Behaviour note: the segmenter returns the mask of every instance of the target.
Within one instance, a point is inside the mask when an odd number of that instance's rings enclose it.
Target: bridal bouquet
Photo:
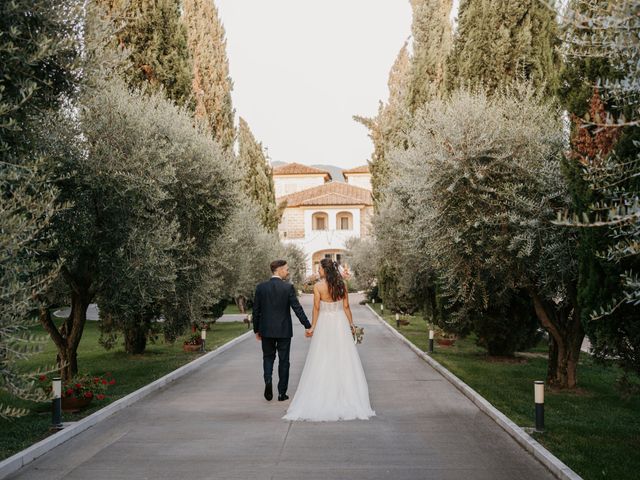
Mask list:
[[[352,331],[353,338],[355,344],[359,344],[362,343],[363,338],[364,334],[364,327],[359,327],[355,325]]]

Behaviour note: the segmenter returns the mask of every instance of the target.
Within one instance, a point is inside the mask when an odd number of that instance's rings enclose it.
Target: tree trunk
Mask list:
[[[575,301],[572,305],[562,308],[558,308],[541,298],[532,288],[529,292],[533,301],[537,317],[542,325],[549,333],[550,337],[547,381],[550,385],[562,388],[575,388],[577,384],[577,368],[581,345],[585,335],[578,309]]]
[[[147,331],[148,329],[142,321],[138,321],[133,324],[124,328],[125,351],[130,354],[141,354],[145,352],[147,339]]]
[[[239,296],[234,300],[236,300],[236,304],[241,314],[245,314],[246,312],[246,300],[244,296]]]
[[[50,335],[57,348],[57,363],[62,379],[66,381],[74,377],[78,372],[78,366],[77,351],[86,321],[86,311],[91,301],[91,295],[89,292],[89,287],[83,288],[76,287],[71,294],[71,311],[69,317],[65,319],[59,330],[51,318],[48,305],[41,305],[39,318],[41,323]]]
[[[547,378],[547,382],[549,382],[549,379],[555,378],[558,370],[558,348],[553,336],[549,333],[548,346],[548,359]]]

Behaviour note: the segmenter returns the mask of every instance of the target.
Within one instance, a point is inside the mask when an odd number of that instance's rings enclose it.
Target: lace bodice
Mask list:
[[[343,301],[341,300],[333,302],[329,302],[321,300],[320,301],[321,305],[320,307],[320,311],[335,311],[342,310],[342,307]]]

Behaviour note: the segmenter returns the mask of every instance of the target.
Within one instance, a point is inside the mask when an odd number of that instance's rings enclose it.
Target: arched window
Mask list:
[[[312,219],[312,230],[328,230],[328,215],[323,212],[318,212],[313,214]]]
[[[336,220],[337,230],[353,230],[353,215],[349,212],[340,212],[337,215]]]

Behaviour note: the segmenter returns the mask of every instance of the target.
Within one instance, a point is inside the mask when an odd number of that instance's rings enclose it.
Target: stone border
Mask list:
[[[382,318],[370,305],[366,304],[369,309],[381,323],[389,329],[392,333],[452,384],[476,405],[480,410],[486,414],[511,436],[521,446],[548,469],[553,475],[562,480],[582,480],[582,478],[518,426],[483,397],[443,366],[411,342]]]
[[[31,462],[63,443],[117,412],[144,398],[151,393],[160,389],[181,377],[192,372],[213,358],[253,335],[253,331],[249,330],[245,333],[194,360],[145,386],[133,392],[54,434],[0,462],[0,480],[16,472]]]

